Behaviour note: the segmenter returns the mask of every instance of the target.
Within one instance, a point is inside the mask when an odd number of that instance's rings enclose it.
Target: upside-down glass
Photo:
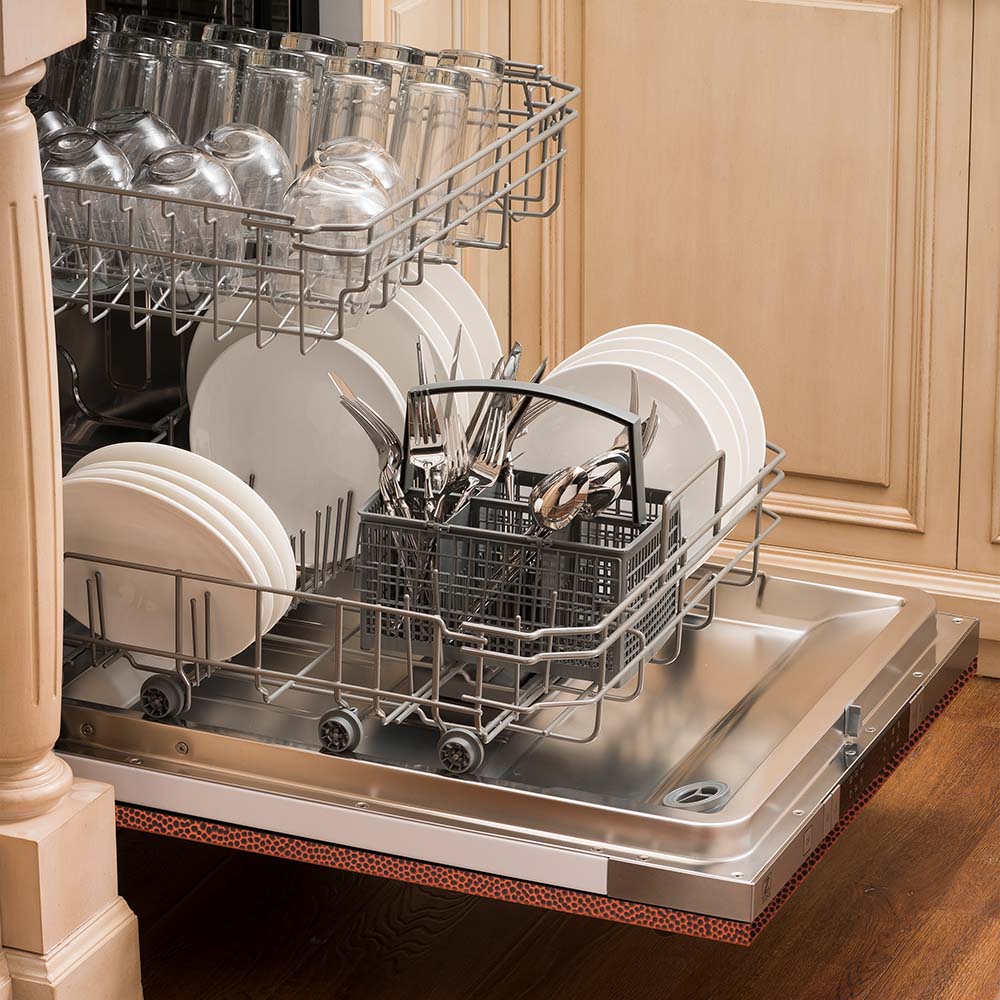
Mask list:
[[[121,32],[104,36],[100,47],[96,50],[91,117],[95,117],[104,111],[124,107],[141,107],[154,112],[158,112],[163,76],[164,62],[171,43],[167,39]]]
[[[317,105],[324,76],[330,58],[344,56],[347,51],[346,43],[331,37],[298,32],[292,32],[281,35],[280,49],[298,52],[305,56],[310,62],[313,75],[313,109]]]
[[[248,65],[244,81],[238,119],[243,122],[257,125],[273,136],[281,143],[293,166],[300,167],[308,157],[311,120],[313,83],[311,62],[301,53],[283,50],[265,50],[261,62]]]
[[[166,72],[160,107],[161,117],[176,131],[181,143],[192,144],[213,128],[231,121],[234,114],[236,82],[236,55],[230,47],[202,41],[179,41],[172,44],[166,67]]]
[[[458,164],[462,156],[464,132],[469,100],[470,76],[463,71],[446,67],[410,66],[403,70],[389,150],[413,191],[423,187]],[[456,200],[438,208],[415,226],[417,242],[439,232],[455,217],[459,205]],[[448,193],[449,183],[445,181],[436,185],[414,204],[414,211],[418,213],[433,205]]]
[[[51,55],[46,61],[46,74],[41,84],[42,91],[53,99],[57,105],[63,108],[77,121],[86,120],[90,117],[90,103],[95,53],[104,35],[117,31],[117,17],[103,12],[93,12],[88,15],[87,35],[83,41]]]
[[[52,282],[54,291],[71,295],[87,294],[87,274],[90,273],[94,293],[114,291],[123,286],[126,278],[125,260],[119,250],[80,245],[70,241],[86,240],[122,245],[126,234],[125,216],[119,195],[58,187],[46,184],[49,221],[55,238],[52,242]],[[43,181],[62,181],[104,187],[128,189],[132,176],[131,165],[119,148],[99,134],[89,129],[73,127],[49,135],[40,145]]]
[[[385,146],[387,142],[387,133],[392,71],[386,63],[375,60],[345,57],[330,57],[323,79],[318,103],[314,117],[310,145],[313,150],[326,141],[345,136],[355,136],[369,138]]]
[[[234,120],[240,120],[239,116],[243,91],[247,69],[251,65],[262,64],[265,60],[268,51],[265,47],[228,40],[214,40],[212,44],[225,46],[234,55],[236,68],[236,86],[234,104]]]
[[[222,24],[213,23],[205,25],[202,35],[202,40],[217,42],[232,42],[253,47],[268,48],[268,34],[266,30]]]
[[[244,123],[229,123],[215,128],[199,140],[197,147],[220,161],[230,173],[239,190],[243,207],[279,212],[285,192],[294,178],[295,172],[283,148],[271,135],[256,126]]]
[[[277,265],[298,270],[303,278],[295,274],[277,274],[275,280],[275,299],[278,307],[293,308],[301,301],[310,306],[336,310],[343,306],[342,320],[345,328],[354,328],[360,323],[382,282],[369,280],[387,261],[388,239],[366,256],[341,256],[337,252],[363,249],[392,228],[389,197],[380,183],[370,171],[352,164],[335,163],[327,165],[315,163],[299,175],[284,197],[282,210],[293,216],[297,227],[334,226],[360,227],[345,231],[323,231],[299,234],[280,233],[275,237],[274,260]],[[306,247],[300,250],[292,247],[299,240]]]
[[[338,163],[359,166],[371,172],[386,191],[391,205],[399,204],[411,191],[392,156],[377,142],[368,138],[348,136],[330,140],[319,146],[313,153],[313,162],[324,167]],[[387,273],[387,300],[394,298],[400,283],[400,270],[396,268]],[[397,236],[390,247],[390,259],[395,258],[405,251],[408,242],[405,230]],[[392,226],[404,224],[410,213],[410,205],[403,205],[393,214]],[[378,302],[379,294],[377,290],[373,300]]]
[[[186,22],[138,14],[125,15],[122,21],[122,31],[177,40],[189,39],[191,35],[190,24]]]
[[[168,311],[192,312],[206,306],[216,294],[228,294],[237,287],[240,276],[238,265],[242,258],[243,229],[241,212],[225,209],[242,205],[233,177],[217,159],[194,147],[180,145],[153,153],[134,174],[132,191],[153,196],[134,199],[136,243],[143,249],[181,257],[142,254],[138,263],[154,307]],[[208,206],[183,204],[179,199],[207,202]],[[220,265],[193,258],[206,258],[225,262]]]
[[[151,153],[168,146],[177,145],[179,141],[175,132],[155,114],[142,108],[121,108],[103,112],[90,123],[89,127],[105,136],[119,147],[129,160],[134,172]]]
[[[63,108],[59,106],[47,95],[37,91],[32,91],[25,97],[25,102],[35,121],[39,142],[52,133],[77,125]]]
[[[421,49],[400,44],[383,41],[362,41],[359,46],[357,53],[359,57],[381,61],[390,67],[392,75],[387,135],[391,135],[392,125],[402,74],[406,67],[412,65],[423,65],[427,54]]]
[[[458,67],[470,76],[469,104],[461,159],[469,158],[495,141],[497,135],[505,62],[501,57],[470,50],[446,49],[438,54],[438,66]],[[481,181],[459,198],[459,213],[464,214],[489,197],[495,190],[495,173],[492,178]],[[455,230],[452,237],[480,240],[486,237],[487,211],[484,207]],[[460,187],[494,164],[495,156],[478,158],[457,177],[456,184]]]

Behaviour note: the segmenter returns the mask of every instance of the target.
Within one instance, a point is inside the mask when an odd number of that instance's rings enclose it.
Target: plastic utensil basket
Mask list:
[[[630,663],[670,620],[679,605],[682,577],[654,595],[644,594],[635,603],[648,606],[641,618],[614,640],[604,656],[592,652],[628,613],[628,608],[606,622],[605,618],[662,562],[670,559],[681,543],[679,504],[669,504],[664,491],[646,490],[644,524],[634,524],[631,496],[626,493],[605,513],[593,519],[577,519],[565,530],[543,538],[525,533],[535,523],[527,503],[532,488],[543,476],[519,471],[513,500],[481,495],[444,524],[389,516],[378,494],[361,508],[355,580],[362,600],[388,608],[408,607],[441,615],[449,628],[486,636],[485,654],[503,653],[525,658],[548,652],[551,675],[590,680],[609,679]],[[370,612],[362,625],[369,643],[377,630],[382,633],[382,645],[409,642],[417,649],[430,653],[431,625],[414,625],[408,637],[400,636],[398,617]],[[558,632],[530,640],[520,636],[539,628],[556,628]],[[476,630],[479,625],[497,626],[502,632]],[[661,522],[665,512],[670,521],[665,533]],[[413,493],[413,509],[419,509],[419,494]]]

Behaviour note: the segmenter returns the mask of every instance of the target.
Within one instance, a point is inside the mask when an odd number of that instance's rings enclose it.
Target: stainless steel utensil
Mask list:
[[[560,470],[542,479],[531,491],[530,508],[538,528],[538,534],[561,530],[566,527],[577,517],[588,502],[593,474],[584,465]]]

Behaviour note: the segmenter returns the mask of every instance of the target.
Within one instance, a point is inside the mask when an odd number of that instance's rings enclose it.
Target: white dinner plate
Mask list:
[[[167,497],[162,491],[119,480],[80,475],[63,480],[64,541],[66,550],[167,568],[254,585],[254,572],[233,545],[188,506]],[[64,601],[67,612],[81,623],[88,623],[87,579],[101,572],[105,629],[109,638],[120,643],[164,650],[175,650],[175,581],[172,575],[66,559]],[[193,656],[190,603],[193,598],[203,615],[205,591],[212,595],[211,640],[213,658],[228,659],[252,644],[254,637],[255,598],[252,590],[185,580],[182,584],[181,652]],[[199,638],[197,653],[204,654]]]
[[[445,333],[429,311],[405,289],[400,289],[395,299],[385,307],[368,313],[359,327],[345,331],[344,338],[362,349],[384,368],[403,395],[418,382],[415,347],[418,337],[422,336],[428,354],[428,377],[433,378],[435,372],[449,372],[458,322],[450,335]],[[194,333],[187,363],[187,390],[189,403],[193,405],[205,374],[217,357],[230,347],[252,335],[254,331],[243,327],[233,328],[222,341],[216,341],[212,322],[203,321]],[[225,332],[225,324],[235,321],[246,306],[246,300],[230,298],[219,306],[220,331]],[[276,324],[281,316],[269,303],[261,301],[261,323]],[[330,314],[319,309],[307,310],[307,324],[321,328]],[[468,403],[464,399],[458,404],[464,420],[468,419]],[[460,351],[459,377],[474,377],[465,371]],[[278,337],[299,343],[294,334],[282,333]],[[249,321],[255,314],[252,308],[242,319]]]
[[[294,556],[289,537],[277,516],[267,503],[248,484],[214,461],[180,448],[158,443],[142,442],[122,442],[97,449],[80,459],[71,469],[71,473],[91,465],[108,461],[145,463],[187,475],[220,493],[245,512],[261,530],[277,554],[283,571],[284,589],[295,590],[297,573]]]
[[[486,378],[498,359],[505,353],[489,313],[476,292],[455,266],[442,264],[431,264],[424,267],[425,282],[429,282],[450,304],[463,324],[463,331],[470,336],[477,352]]]
[[[281,336],[261,351],[252,338],[244,339],[219,356],[204,377],[191,411],[190,436],[192,451],[219,463],[244,480],[254,475],[254,488],[275,511],[288,535],[313,526],[316,512],[353,492],[353,510],[348,536],[349,549],[356,543],[357,510],[377,489],[379,465],[375,448],[343,405],[327,373],[333,370],[401,436],[404,418],[404,400],[384,369],[360,348],[347,341],[322,342],[303,357],[296,338]]]
[[[467,379],[482,379],[488,375],[471,334],[465,330],[464,323],[453,306],[430,281],[425,280],[421,284],[402,288],[408,295],[427,310],[445,334],[450,346],[446,356],[449,360],[449,369],[455,339],[461,326],[462,338],[459,347],[459,367]]]
[[[154,477],[194,495],[217,517],[228,523],[251,547],[263,566],[264,573],[259,582],[263,586],[280,590],[288,589],[284,566],[273,546],[256,522],[242,509],[222,493],[190,476],[165,467],[144,462],[119,461],[93,463],[69,475],[108,474],[120,471]],[[262,598],[262,624],[266,632],[286,613],[291,602],[290,597],[265,594]],[[194,510],[216,527],[221,527],[200,506]],[[271,614],[266,613],[270,602],[272,609]]]
[[[661,324],[640,324],[608,332],[585,346],[584,350],[622,338],[634,336],[648,337],[668,341],[686,349],[704,359],[726,382],[735,397],[738,409],[746,425],[749,445],[746,457],[748,476],[755,475],[766,463],[766,436],[764,419],[759,401],[751,383],[742,369],[730,355],[718,345],[704,337],[687,329]]]
[[[556,371],[595,358],[620,361],[650,367],[685,389],[708,417],[726,451],[726,500],[732,497],[747,478],[745,463],[745,427],[723,390],[721,381],[697,357],[670,344],[645,338],[621,338],[603,344],[592,350],[579,350],[557,366]],[[640,400],[641,416],[649,411],[649,401]]]
[[[675,491],[722,447],[706,415],[686,392],[654,370],[617,361],[593,359],[551,374],[543,383],[549,386],[569,390],[626,410],[630,392],[630,372],[636,371],[641,399],[647,403],[656,398],[660,423],[659,430],[644,463],[645,487]],[[565,404],[556,405],[535,420],[519,443],[523,452],[518,468],[547,473],[571,464],[577,464],[605,450],[617,432],[617,426],[604,418]],[[716,479],[714,465],[688,488],[681,503],[682,533],[689,537],[713,517]]]
[[[68,478],[90,478],[116,481],[141,486],[147,489],[159,492],[176,503],[187,507],[216,531],[236,550],[249,567],[256,585],[269,586],[269,577],[261,556],[245,534],[240,531],[226,514],[207,502],[195,492],[143,469],[128,469],[114,463],[98,463],[71,474]],[[266,632],[273,623],[274,603],[272,594],[262,593],[261,623]]]

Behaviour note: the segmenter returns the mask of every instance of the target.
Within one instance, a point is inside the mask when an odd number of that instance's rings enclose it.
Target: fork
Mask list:
[[[457,501],[448,509],[447,501],[451,491],[442,495],[435,512],[435,518],[440,521],[457,513],[479,492],[497,482],[506,453],[506,434],[508,413],[507,398],[501,394],[490,404],[479,439],[472,444],[467,473],[452,486],[463,489]]]
[[[446,445],[446,430],[442,429],[433,401],[427,393],[416,393],[411,396],[411,404],[408,414],[409,448],[409,461],[424,472],[424,506],[427,517],[433,517],[434,496],[440,493],[448,459],[448,451]],[[427,385],[427,378],[419,338],[416,344],[418,379],[420,385]]]

